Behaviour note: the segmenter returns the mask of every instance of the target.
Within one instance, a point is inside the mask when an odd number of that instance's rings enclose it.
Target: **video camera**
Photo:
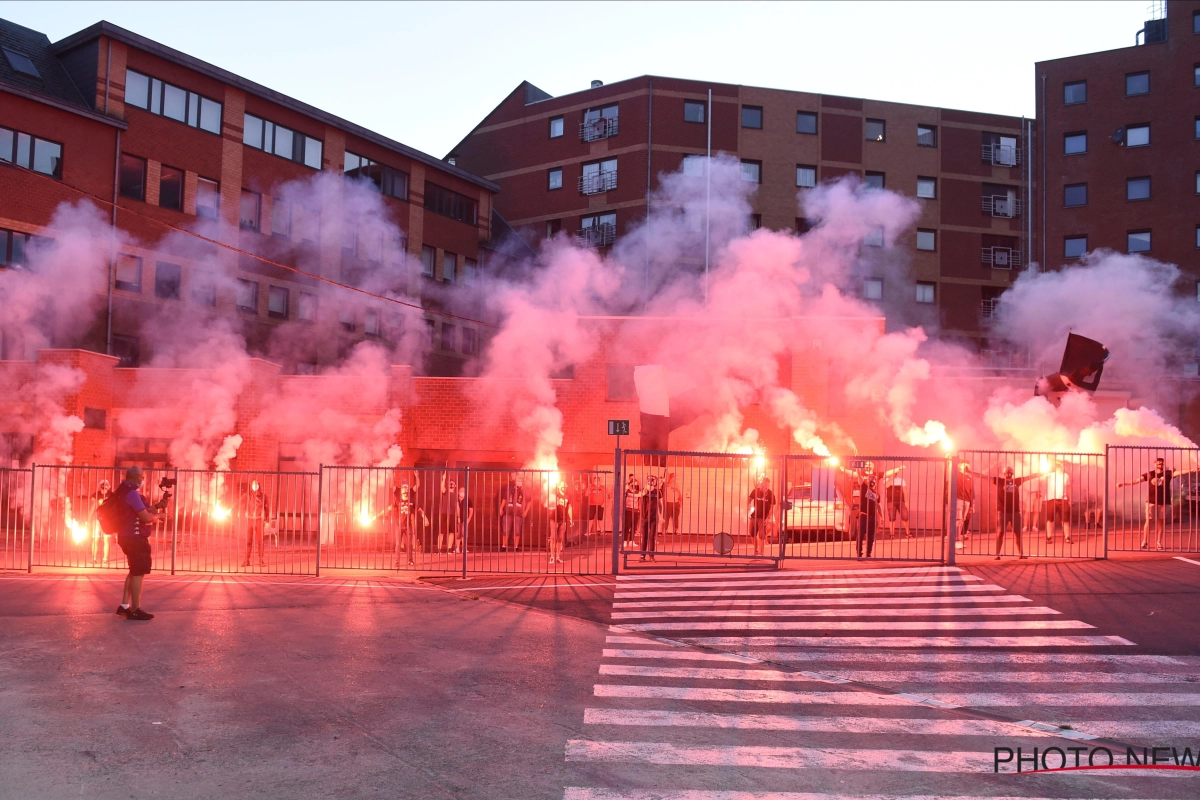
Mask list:
[[[177,478],[172,478],[162,477],[159,483],[158,487],[163,494],[155,507],[160,511],[165,511],[167,505],[172,495],[171,490],[175,488],[177,484]]]

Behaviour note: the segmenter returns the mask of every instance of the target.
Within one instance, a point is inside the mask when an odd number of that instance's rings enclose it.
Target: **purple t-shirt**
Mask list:
[[[127,517],[122,534],[134,536],[138,535],[149,536],[151,532],[151,526],[141,526],[138,521],[137,516],[140,512],[148,509],[137,488],[123,480],[122,484],[128,487],[124,497],[125,502],[133,511]]]

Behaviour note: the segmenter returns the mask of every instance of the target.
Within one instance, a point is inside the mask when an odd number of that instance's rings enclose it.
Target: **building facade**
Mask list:
[[[55,237],[51,216],[65,204],[90,201],[112,229],[111,271],[97,317],[84,332],[4,330],[0,359],[32,359],[38,346],[79,347],[116,356],[131,367],[156,356],[156,341],[142,329],[146,319],[186,317],[195,308],[229,321],[255,354],[276,359],[288,372],[309,373],[340,360],[358,341],[373,340],[395,346],[408,334],[429,343],[427,358],[414,366],[422,373],[456,374],[481,347],[490,326],[476,323],[483,308],[471,288],[492,242],[495,184],[414,149],[104,21],[52,45],[43,34],[0,20],[0,182],[0,267],[22,266],[31,236]],[[371,202],[351,201],[353,191],[373,193]],[[366,292],[344,290],[337,283],[363,288]]]
[[[869,186],[883,187],[918,199],[922,216],[902,246],[911,253],[911,281],[887,286],[881,276],[856,276],[862,285],[843,287],[880,303],[891,324],[921,324],[988,345],[985,324],[994,300],[1009,284],[1028,258],[1029,169],[1024,121],[1013,117],[791,91],[643,76],[554,98],[526,81],[516,88],[449,153],[446,159],[498,183],[497,208],[530,241],[564,232],[586,245],[607,247],[645,216],[660,174],[686,168],[688,156],[725,153],[740,159],[744,178],[757,184],[749,226],[804,233],[809,223],[797,217],[797,192],[852,173]]]

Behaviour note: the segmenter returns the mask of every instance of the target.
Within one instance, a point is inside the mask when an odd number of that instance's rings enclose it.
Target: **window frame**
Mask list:
[[[1127,231],[1126,254],[1140,254],[1152,252],[1152,229],[1139,229]],[[1140,236],[1144,234],[1146,237],[1147,247],[1144,249],[1134,250],[1130,248],[1134,236]]]
[[[915,281],[915,303],[923,305],[936,305],[937,283],[929,281]],[[929,299],[925,300],[921,298],[921,289],[929,289]]]
[[[865,188],[877,190],[882,190],[886,189],[886,173],[881,171],[869,171],[864,171],[863,184]],[[876,178],[878,179],[878,185],[872,185],[869,181]]]
[[[740,165],[740,174],[741,180],[759,185],[762,185],[762,161],[751,159],[741,159],[739,163]],[[756,169],[756,178],[752,180],[746,177],[747,166]]]
[[[1137,176],[1133,177],[1127,177],[1126,182],[1126,202],[1142,202],[1151,200],[1153,189],[1151,176]],[[1130,192],[1131,184],[1136,181],[1145,181],[1146,193],[1144,197],[1130,197]]]
[[[1088,237],[1086,234],[1082,235],[1077,234],[1073,235],[1064,236],[1063,259],[1076,259],[1081,258],[1089,252],[1088,243]],[[1082,242],[1082,248],[1079,253],[1073,254],[1068,252],[1069,245],[1074,242]]]
[[[244,278],[237,278],[235,297],[235,305],[238,311],[258,315],[259,287],[259,282]],[[242,289],[249,291],[253,305],[244,305],[242,302]]]
[[[137,293],[142,293],[142,283],[144,276],[144,263],[142,257],[126,253],[117,253],[116,258],[117,262],[114,266],[113,275],[113,284],[115,289]],[[137,279],[136,283],[131,281],[124,281],[119,278],[122,258],[136,262]]]
[[[919,228],[916,230],[915,247],[916,250],[922,252],[937,252],[937,229],[927,229]],[[926,234],[932,237],[933,247],[921,247],[921,238],[922,234]]]
[[[938,196],[937,187],[937,177],[921,176],[917,176],[916,191],[916,197],[923,199],[931,199],[936,200]],[[932,186],[932,194],[921,194],[921,188],[923,182]]]
[[[440,327],[438,343],[439,349],[445,352],[457,352],[457,325],[443,321]]]
[[[560,138],[564,136],[565,130],[565,123],[563,114],[555,117],[551,117],[548,122],[548,139]],[[557,121],[557,134],[555,131],[555,124]]]
[[[1146,147],[1150,146],[1152,142],[1151,133],[1151,127],[1150,123],[1139,123],[1134,125],[1128,125],[1125,127],[1124,142],[1125,147]],[[1146,140],[1144,144],[1129,144],[1130,131],[1145,129],[1146,133]]]
[[[453,284],[457,282],[458,264],[458,254],[447,250],[443,250],[442,263],[442,281]]]
[[[434,213],[474,227],[478,225],[478,198],[473,198],[442,186],[426,181],[424,192],[424,208]],[[469,219],[463,217],[467,214],[456,215],[456,210],[461,211],[469,210]]]
[[[1141,96],[1151,93],[1150,70],[1140,70],[1142,71],[1133,72],[1125,74],[1125,97]],[[1145,91],[1133,92],[1129,91],[1130,78],[1136,78],[1145,76]]]
[[[466,326],[462,326],[462,334],[460,338],[460,352],[464,355],[473,356],[478,354],[478,333],[476,329]]]
[[[118,170],[118,193],[120,197],[145,203],[147,176],[147,159],[135,156],[128,153],[122,152],[119,159]],[[136,195],[126,191],[126,163],[137,162],[140,166],[140,177],[139,190]]]
[[[884,298],[884,279],[875,277],[864,277],[863,280],[861,296],[863,300],[872,301],[882,301]],[[878,287],[878,296],[872,296],[867,287]]]
[[[305,167],[319,171],[323,168],[324,141],[288,126],[281,125],[258,115],[244,110],[242,145],[264,152]],[[286,154],[279,152],[279,131],[286,131],[291,137],[290,153]],[[252,127],[257,128],[258,136],[251,135]],[[253,127],[248,120],[254,120],[257,124]]]
[[[764,108],[760,106],[741,104],[739,119],[741,128],[753,130],[764,130],[765,120]],[[748,111],[752,113],[757,111],[758,117],[758,125],[748,125],[746,115]]]
[[[290,308],[290,292],[289,288],[272,284],[268,284],[268,293],[267,316],[274,319],[288,319]],[[273,311],[272,306],[277,297],[282,297],[283,311]]]
[[[817,165],[796,164],[796,188],[814,189],[817,184]],[[800,182],[800,170],[811,170],[812,174],[812,181],[811,185],[805,185]]]
[[[1063,156],[1069,156],[1086,154],[1088,151],[1088,131],[1075,131],[1063,134]],[[1068,141],[1074,138],[1082,138],[1083,149],[1072,151],[1068,150]]]
[[[186,176],[185,170],[163,164],[160,165],[159,192],[159,207],[182,212],[183,210]],[[168,172],[172,172],[178,174],[178,184],[177,205],[167,205],[163,203],[164,193],[164,186],[166,182],[166,177]]]
[[[1087,80],[1070,81],[1063,83],[1063,105],[1075,105],[1087,103]],[[1079,100],[1067,100],[1067,93],[1069,88],[1083,86],[1083,97]]]
[[[1071,208],[1084,207],[1088,205],[1088,182],[1082,182],[1084,183],[1064,184],[1063,189],[1063,208]],[[1068,191],[1081,188],[1083,191],[1083,198],[1082,202],[1068,203]]]
[[[796,133],[802,135],[818,135],[819,131],[819,112],[799,111],[796,112]],[[812,122],[812,130],[801,130],[800,122],[802,118],[811,118]]]
[[[864,118],[864,141],[881,142],[886,143],[886,120],[875,118]],[[873,123],[878,123],[881,132],[879,138],[872,138],[869,134],[868,128]]]
[[[311,292],[299,291],[297,301],[297,319],[301,321],[310,322],[315,322],[317,318],[318,308],[318,294]]]
[[[126,67],[124,103],[127,105],[217,136],[222,136],[224,106],[222,102],[174,84],[163,81],[145,73]],[[165,114],[164,99],[168,88],[184,93],[184,120]],[[130,94],[131,84],[130,73],[145,81],[146,97],[140,102]],[[214,105],[216,109],[215,130],[204,124],[210,120],[209,113]]]
[[[547,191],[557,191],[563,188],[563,167],[557,167],[548,169],[547,178]],[[554,179],[557,174],[557,186]]]
[[[196,217],[215,220],[219,219],[220,211],[220,182],[197,175],[196,206]],[[211,185],[213,189],[212,195],[215,199],[216,203],[212,208],[212,216],[201,212],[202,207],[207,210],[208,206],[202,206],[200,201],[201,197],[201,185]]]
[[[251,230],[257,232],[261,232],[262,211],[262,199],[261,194],[242,187],[239,199],[239,230]],[[251,222],[254,224],[248,224],[244,214],[245,202],[248,196],[253,196],[255,203],[255,219]]]
[[[705,124],[707,117],[707,101],[689,100],[684,99],[683,107],[683,122],[690,124]],[[688,113],[689,107],[693,108],[699,107],[700,112],[699,119],[688,119]]]
[[[930,125],[918,123],[917,128],[917,147],[938,148],[938,127],[935,125]],[[921,142],[922,128],[926,129],[932,137],[932,143],[927,144]]]
[[[437,252],[436,248],[429,245],[423,245],[421,254],[422,272],[422,276],[429,278],[436,278]]]
[[[182,295],[182,266],[172,262],[156,261],[155,268],[155,279],[154,294],[157,299],[181,300]],[[172,267],[174,271],[174,293],[164,293],[164,288],[169,288],[169,283],[163,283],[164,271],[170,274]]]

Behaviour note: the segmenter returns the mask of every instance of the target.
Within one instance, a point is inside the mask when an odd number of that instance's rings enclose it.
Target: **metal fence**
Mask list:
[[[418,571],[580,574],[611,572],[611,517],[607,513],[612,495],[610,471],[431,468],[323,467],[321,485],[321,567]]]
[[[1108,549],[1118,551],[1159,550],[1174,552],[1200,552],[1200,450],[1187,448],[1121,446],[1107,448],[1108,482]],[[1157,470],[1157,459],[1162,459],[1162,471]]]
[[[6,469],[0,469],[0,570],[27,569],[29,564],[29,549],[32,517],[30,513],[32,493],[32,471],[28,469]]]
[[[956,554],[978,556],[1021,556],[1079,558],[1099,558],[1105,555],[1104,523],[1106,463],[1104,454],[995,451],[959,451],[958,460],[956,518],[958,525]]]

